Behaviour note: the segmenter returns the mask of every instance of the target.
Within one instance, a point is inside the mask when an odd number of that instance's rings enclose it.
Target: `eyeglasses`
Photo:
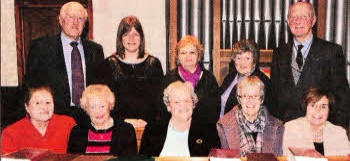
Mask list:
[[[309,16],[304,15],[302,16],[296,16],[292,15],[290,16],[289,17],[290,21],[294,21],[299,20],[306,21],[312,18]]]
[[[82,23],[86,21],[86,18],[74,16],[67,16],[65,17],[68,22],[72,22],[77,19],[79,23]]]
[[[243,100],[257,100],[261,99],[261,95],[237,95],[238,97],[239,98]]]
[[[186,100],[182,101],[170,101],[171,104],[179,105],[181,104],[190,105],[188,104],[193,104],[193,101],[191,100]]]

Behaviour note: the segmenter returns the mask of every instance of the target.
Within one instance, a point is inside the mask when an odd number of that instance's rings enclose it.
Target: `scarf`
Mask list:
[[[196,70],[192,73],[185,69],[180,65],[178,68],[179,72],[180,72],[182,77],[187,81],[191,82],[191,85],[192,83],[194,90],[195,88],[195,87],[199,81],[202,71],[201,65],[198,64]]]
[[[246,156],[248,152],[256,152],[261,153],[262,151],[263,137],[263,131],[266,124],[266,113],[264,108],[260,107],[256,120],[252,123],[247,120],[243,114],[243,113],[240,105],[240,110],[236,113],[236,117],[238,122],[239,127],[240,143],[240,150],[241,156],[245,157]],[[253,133],[256,133],[256,140],[254,140]]]

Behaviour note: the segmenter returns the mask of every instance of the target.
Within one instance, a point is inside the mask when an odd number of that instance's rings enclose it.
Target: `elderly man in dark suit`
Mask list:
[[[291,41],[286,45],[281,45],[274,51],[272,64],[271,79],[275,103],[274,110],[271,111],[274,115],[284,121],[288,121],[305,115],[305,111],[301,109],[301,96],[303,92],[311,87],[327,87],[335,94],[336,102],[335,106],[337,110],[335,114],[331,114],[330,119],[335,123],[342,125],[348,124],[348,120],[349,103],[347,102],[349,94],[349,86],[346,78],[345,69],[345,60],[341,46],[335,44],[318,38],[312,32],[312,28],[315,24],[316,20],[315,12],[312,4],[305,2],[298,2],[291,5],[288,15],[288,23],[294,37],[293,41]]]
[[[60,34],[53,36],[46,36],[32,41],[30,50],[28,56],[26,71],[25,81],[35,81],[49,84],[54,89],[55,113],[62,114],[66,114],[74,117],[78,123],[85,122],[88,117],[81,109],[77,107],[80,103],[80,98],[83,91],[89,84],[97,83],[96,76],[96,68],[104,61],[104,55],[102,46],[96,43],[81,37],[85,23],[88,16],[87,11],[79,2],[70,2],[63,5],[60,11],[59,17],[59,21],[62,31]]]

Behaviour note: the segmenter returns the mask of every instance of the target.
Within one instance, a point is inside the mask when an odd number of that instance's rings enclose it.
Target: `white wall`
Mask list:
[[[14,6],[14,0],[1,0],[1,86],[18,86],[17,52],[16,45],[15,19]]]
[[[163,70],[165,72],[166,62],[166,35],[165,12],[165,0],[93,0],[93,14],[94,20],[93,25],[93,40],[103,45],[105,56],[106,58],[116,51],[116,40],[117,30],[119,23],[123,17],[131,15],[137,16],[142,25],[145,35],[146,51],[152,55],[159,58],[162,64]]]

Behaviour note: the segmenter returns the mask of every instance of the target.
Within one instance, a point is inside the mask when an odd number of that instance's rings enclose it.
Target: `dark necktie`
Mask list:
[[[71,55],[71,60],[72,78],[72,100],[75,105],[78,106],[80,105],[80,99],[82,95],[82,93],[84,89],[84,76],[83,72],[81,56],[79,51],[77,47],[78,43],[73,41],[70,44],[73,48]]]
[[[302,50],[303,46],[304,45],[298,45],[297,53],[296,62],[298,65],[299,69],[301,69],[303,65],[303,58],[301,50]]]

